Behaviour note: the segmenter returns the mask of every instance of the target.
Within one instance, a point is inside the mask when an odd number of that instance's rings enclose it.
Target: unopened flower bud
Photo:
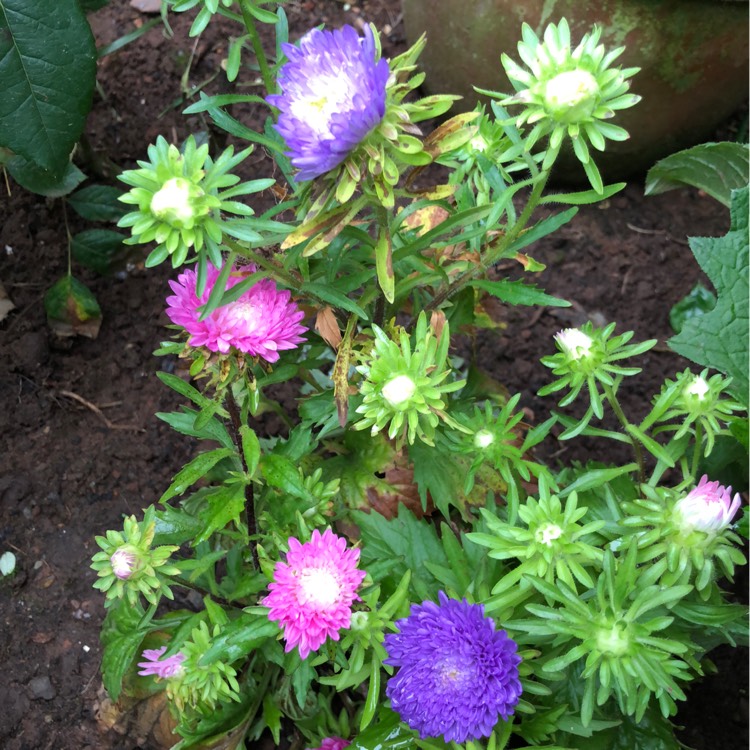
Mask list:
[[[132,574],[134,570],[136,562],[136,557],[133,552],[123,548],[119,548],[114,552],[110,558],[110,562],[112,570],[116,577],[122,580],[128,579]]]
[[[544,102],[549,113],[559,120],[565,122],[577,122],[590,116],[596,107],[599,96],[600,89],[596,79],[592,74],[585,70],[577,69],[558,74],[547,82],[544,92]]]
[[[720,485],[718,481],[709,482],[707,476],[703,475],[697,487],[676,503],[674,509],[675,518],[685,531],[697,530],[710,534],[718,534],[729,526],[741,503],[740,494],[731,495],[732,488]]]
[[[489,430],[483,429],[476,432],[474,438],[474,446],[481,449],[489,447],[495,441],[494,435]]]
[[[195,188],[187,179],[176,177],[170,179],[153,195],[150,206],[153,214],[158,218],[169,223],[185,223],[193,219],[195,214],[191,199],[191,193]]]
[[[703,377],[696,375],[690,383],[686,386],[684,391],[685,395],[695,397],[698,401],[703,401],[710,388],[708,383]]]
[[[382,390],[382,395],[389,404],[393,407],[397,407],[410,399],[416,390],[416,385],[412,379],[406,375],[399,375],[386,383]]]
[[[558,539],[562,536],[563,531],[559,525],[552,523],[547,523],[540,527],[535,532],[535,539],[537,543],[542,544],[548,547],[551,547],[554,541]]]
[[[554,336],[555,340],[562,351],[569,356],[576,360],[589,356],[594,341],[587,334],[576,328],[569,328],[561,331]]]

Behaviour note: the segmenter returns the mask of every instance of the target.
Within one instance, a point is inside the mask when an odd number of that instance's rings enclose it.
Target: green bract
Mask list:
[[[369,428],[374,436],[388,425],[388,437],[402,444],[405,439],[411,444],[418,438],[429,445],[434,445],[435,429],[441,419],[458,427],[445,413],[446,405],[444,395],[462,388],[466,381],[460,380],[444,382],[451,372],[447,359],[450,337],[447,322],[438,340],[422,312],[418,320],[415,332],[415,346],[413,352],[409,336],[403,329],[399,334],[399,343],[390,339],[381,328],[373,326],[375,338],[372,352],[367,362],[356,369],[366,378],[359,388],[364,401],[356,410],[364,417],[353,426],[360,430]]]
[[[96,542],[102,550],[93,556],[91,565],[100,578],[92,585],[106,594],[105,606],[111,606],[116,599],[126,597],[129,603],[134,606],[139,603],[141,594],[151,604],[156,604],[162,595],[173,600],[173,595],[165,579],[180,572],[176,566],[168,564],[169,558],[179,547],[168,545],[151,548],[155,532],[154,510],[151,506],[140,523],[132,516],[125,518],[122,532],[108,530],[105,537],[96,537]]]
[[[576,48],[572,49],[569,26],[564,17],[558,25],[549,24],[541,41],[527,23],[523,25],[518,51],[528,70],[518,65],[506,54],[502,54],[502,63],[517,94],[503,98],[501,104],[520,104],[525,107],[515,122],[519,128],[527,123],[534,126],[526,140],[529,148],[545,135],[549,137],[548,149],[543,165],[545,169],[551,167],[566,135],[571,139],[576,156],[582,164],[593,187],[601,194],[603,186],[599,172],[590,155],[587,143],[600,151],[604,151],[606,139],[621,141],[629,137],[625,129],[604,121],[613,117],[616,110],[631,107],[640,100],[639,96],[627,93],[630,85],[628,79],[638,72],[639,68],[616,69],[611,65],[623,51],[622,47],[607,52],[599,42],[602,30],[597,27],[584,36]]]
[[[140,169],[124,171],[119,178],[133,188],[119,199],[123,202],[137,206],[137,210],[127,214],[118,222],[118,226],[131,228],[132,237],[124,241],[128,244],[157,243],[157,247],[147,257],[146,266],[155,266],[171,256],[172,266],[177,267],[186,262],[192,248],[203,258],[207,256],[218,269],[223,263],[219,246],[224,234],[252,242],[261,241],[261,235],[252,229],[252,220],[244,219],[224,220],[221,211],[249,218],[255,213],[252,208],[233,199],[237,196],[260,191],[274,184],[272,179],[264,179],[241,183],[239,177],[228,173],[251,153],[252,146],[235,155],[231,146],[215,161],[210,158],[207,144],[198,147],[192,135],[187,139],[182,152],[160,136],[155,144],[148,147],[149,162],[138,161]]]

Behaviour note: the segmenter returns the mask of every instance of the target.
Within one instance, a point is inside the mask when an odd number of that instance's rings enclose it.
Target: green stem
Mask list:
[[[447,286],[442,288],[425,307],[426,312],[439,308],[445,301],[458,292],[472,280],[484,272],[501,259],[528,223],[541,198],[549,177],[549,171],[544,171],[535,185],[523,210],[514,225],[510,228],[496,247],[487,257],[483,258],[480,265],[466,271]]]
[[[248,474],[248,468],[244,453],[240,431],[241,423],[240,411],[230,385],[226,390],[226,403],[230,418],[230,430],[238,452],[245,474]],[[258,535],[257,523],[255,514],[254,491],[252,481],[248,481],[244,488],[245,500],[245,515],[248,534],[251,539]],[[255,541],[250,541],[250,547],[254,569],[259,570],[259,563]]]
[[[288,271],[277,263],[264,257],[258,253],[246,247],[238,242],[225,237],[222,242],[231,250],[254,263],[256,266],[266,271],[275,279],[288,286],[298,290],[304,281],[298,273]]]
[[[643,454],[643,448],[639,440],[633,437],[629,431],[630,424],[621,407],[614,391],[611,386],[603,385],[603,390],[606,398],[618,419],[630,441],[634,451],[635,460],[639,468],[639,482],[645,483],[645,466]]]
[[[266,91],[270,94],[275,92],[275,81],[271,72],[256,25],[256,18],[250,13],[247,0],[240,0],[240,4],[243,20],[251,42],[260,70]]]
[[[691,476],[695,481],[697,478],[698,467],[700,459],[703,439],[703,429],[701,424],[698,420],[695,424],[695,431],[694,440],[695,440],[691,465]]]

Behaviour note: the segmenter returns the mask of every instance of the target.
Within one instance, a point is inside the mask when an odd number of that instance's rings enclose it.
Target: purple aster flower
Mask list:
[[[289,44],[281,45],[288,60],[281,68],[277,82],[282,93],[268,96],[267,101],[281,111],[275,128],[285,141],[292,164],[299,170],[298,179],[302,181],[310,180],[331,170],[340,164],[383,119],[386,107],[386,85],[390,73],[387,60],[376,58],[376,46],[371,29],[366,25],[363,39],[352,26],[346,25],[342,29],[333,31],[312,30],[301,39],[299,48]]]
[[[272,279],[261,279],[236,300],[215,310],[205,320],[200,320],[200,307],[206,303],[220,273],[213,265],[208,264],[206,289],[199,299],[196,294],[196,270],[188,270],[179,275],[177,280],[169,282],[174,295],[167,297],[167,316],[176,324],[181,326],[190,334],[189,343],[193,346],[204,346],[213,352],[228,353],[232,347],[241,352],[259,357],[271,363],[278,361],[280,351],[292,349],[305,340],[301,335],[307,329],[299,323],[305,314],[290,300],[291,292],[278,290]],[[254,267],[249,266],[239,270],[234,269],[227,280],[227,290],[244,280],[246,273],[254,271]]]
[[[732,486],[724,487],[717,481],[709,481],[707,475],[703,475],[698,485],[689,493],[678,501],[675,506],[674,511],[680,524],[687,530],[697,529],[708,534],[718,534],[729,526],[741,504],[741,498],[738,492],[732,498]]]
[[[145,676],[153,675],[158,678],[163,679],[174,677],[178,675],[182,670],[182,662],[187,658],[183,654],[179,652],[165,659],[160,659],[166,650],[166,646],[162,646],[160,649],[143,650],[142,657],[145,661],[139,662],[137,666],[143,668],[138,671],[138,675]]]
[[[411,728],[417,730],[422,738],[443,737],[446,742],[454,741],[459,743],[490,736],[500,717],[506,721],[512,714],[522,692],[518,669],[521,659],[516,653],[516,644],[503,630],[497,631],[493,621],[484,615],[483,605],[450,599],[441,591],[438,604],[428,601],[412,607],[410,616],[395,623],[400,633],[386,635],[384,644],[389,656],[383,663],[401,668],[388,682],[386,692],[393,708]]]

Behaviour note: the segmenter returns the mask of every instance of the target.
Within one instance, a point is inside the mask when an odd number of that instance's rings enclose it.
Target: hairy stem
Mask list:
[[[603,385],[604,394],[608,402],[612,408],[630,441],[633,448],[635,460],[639,468],[639,482],[645,483],[645,466],[643,452],[643,447],[638,439],[632,436],[628,429],[630,424],[611,386]]]
[[[242,12],[243,21],[247,31],[259,66],[262,79],[267,93],[275,93],[275,81],[272,75],[268,62],[256,25],[256,20],[250,12],[248,5],[247,0],[240,0],[240,5]]]

